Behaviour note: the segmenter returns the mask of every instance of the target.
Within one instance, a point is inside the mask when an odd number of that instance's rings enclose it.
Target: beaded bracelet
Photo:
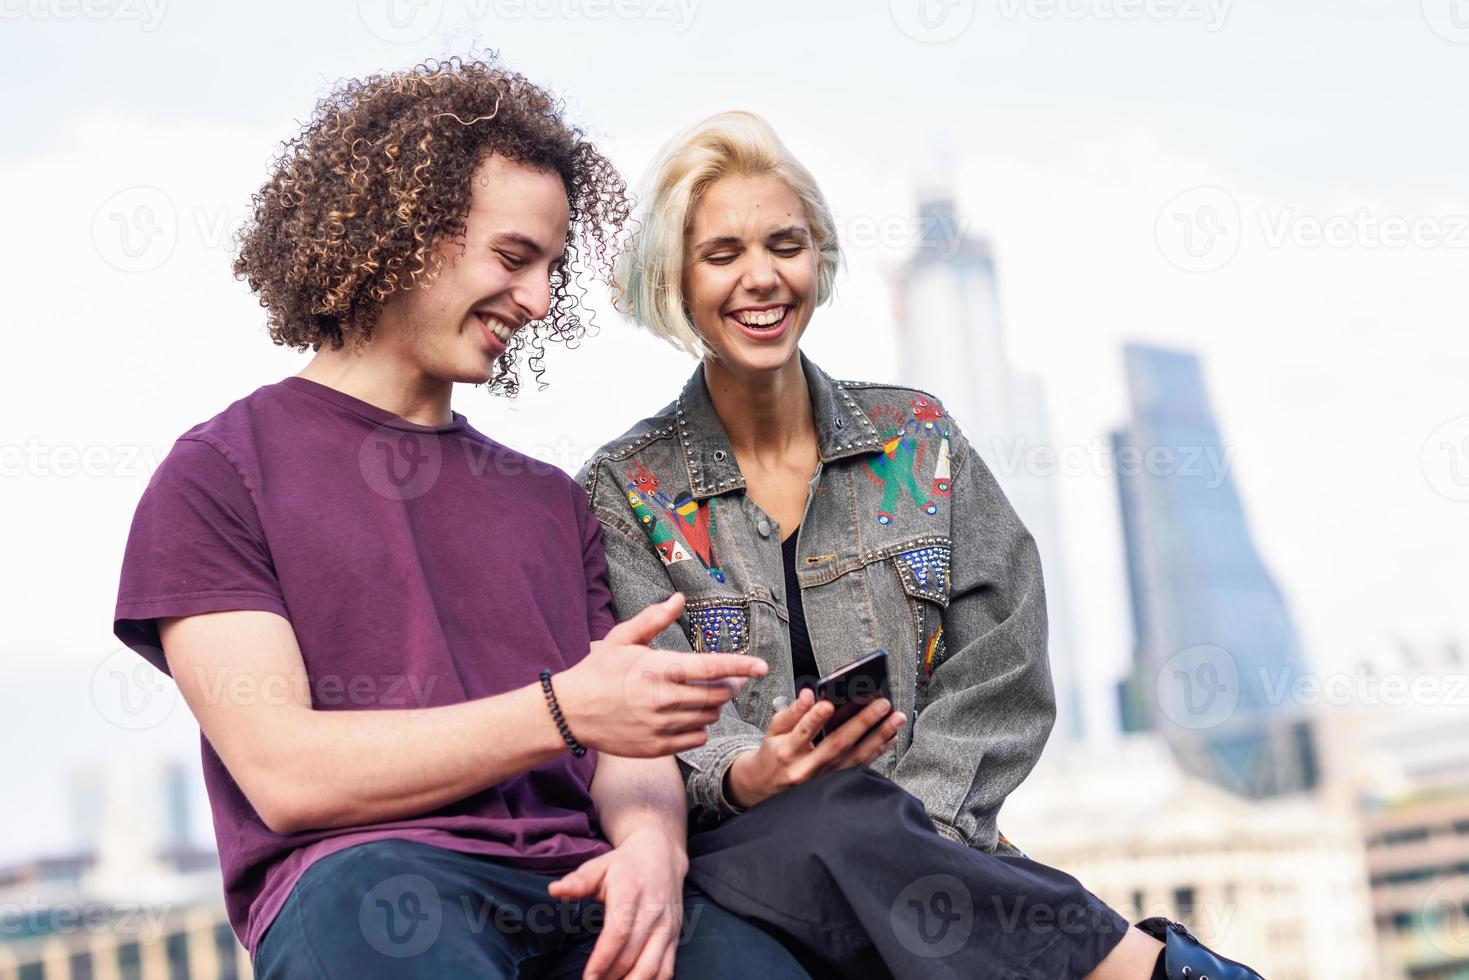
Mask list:
[[[587,748],[574,737],[559,707],[552,685],[552,674],[550,670],[543,669],[540,673],[540,682],[550,711],[559,731],[572,755],[579,758],[585,756]]]

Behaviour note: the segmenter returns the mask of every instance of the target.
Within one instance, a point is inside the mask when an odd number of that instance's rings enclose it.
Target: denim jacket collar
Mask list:
[[[700,362],[676,402],[676,424],[688,471],[692,494],[697,500],[715,496],[746,486],[736,461],[725,430],[714,408]],[[822,464],[845,457],[882,450],[882,441],[871,420],[848,391],[800,353],[801,364],[810,392]]]

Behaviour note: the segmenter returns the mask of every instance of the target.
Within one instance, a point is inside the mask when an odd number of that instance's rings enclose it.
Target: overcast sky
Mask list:
[[[633,179],[672,131],[712,111],[742,107],[766,115],[823,184],[848,239],[848,267],[836,303],[815,316],[806,350],[837,377],[891,378],[896,347],[887,282],[913,237],[913,186],[938,147],[947,147],[968,232],[993,239],[1014,366],[1045,378],[1057,447],[1075,466],[1058,477],[1078,650],[1094,729],[1111,725],[1107,688],[1126,664],[1130,642],[1114,487],[1097,451],[1123,414],[1120,344],[1140,339],[1200,353],[1257,541],[1289,598],[1316,669],[1341,672],[1398,636],[1422,643],[1469,637],[1469,289],[1469,14],[1461,0],[1345,0],[873,0],[798,4],[768,0],[374,0],[321,4],[74,0],[0,0],[0,80],[7,94],[0,164],[7,232],[0,240],[9,353],[0,394],[4,634],[5,789],[27,805],[7,810],[0,860],[70,845],[63,777],[85,761],[197,754],[195,729],[181,704],[139,732],[120,727],[92,682],[117,649],[109,622],[127,524],[152,466],[178,434],[256,388],[300,369],[306,357],[271,347],[255,300],[229,276],[229,239],[274,150],[337,79],[485,46],[557,93]],[[509,403],[466,387],[454,403],[482,432],[574,470],[591,449],[671,398],[693,364],[606,314],[596,338],[550,361],[550,388]]]

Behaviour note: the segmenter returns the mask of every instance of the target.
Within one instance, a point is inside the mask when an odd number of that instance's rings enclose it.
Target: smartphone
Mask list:
[[[885,650],[878,650],[840,668],[817,682],[813,693],[817,699],[831,701],[836,710],[812,742],[819,743],[825,736],[834,732],[846,721],[858,713],[868,704],[880,698],[891,700],[888,663],[889,655]]]

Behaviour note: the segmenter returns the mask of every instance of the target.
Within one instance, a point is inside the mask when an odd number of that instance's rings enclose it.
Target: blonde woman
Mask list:
[[[616,285],[624,313],[700,362],[675,402],[598,451],[581,476],[602,525],[615,609],[624,618],[677,591],[686,595],[685,613],[653,645],[693,653],[741,651],[766,659],[770,670],[726,706],[706,745],[680,756],[696,828],[690,843],[690,878],[728,907],[779,930],[813,967],[849,975],[1232,978],[1259,975],[1209,952],[1179,924],[1150,919],[1135,929],[1069,876],[1028,860],[997,831],[1001,803],[1034,766],[1054,719],[1043,588],[1036,548],[985,466],[932,394],[891,385],[834,381],[801,353],[800,340],[831,293],[841,257],[831,211],[814,179],[760,117],[734,111],[709,118],[670,142],[652,169],[638,232],[619,264]],[[817,678],[877,648],[889,652],[891,691],[823,739],[816,738],[834,709],[810,691]]]

